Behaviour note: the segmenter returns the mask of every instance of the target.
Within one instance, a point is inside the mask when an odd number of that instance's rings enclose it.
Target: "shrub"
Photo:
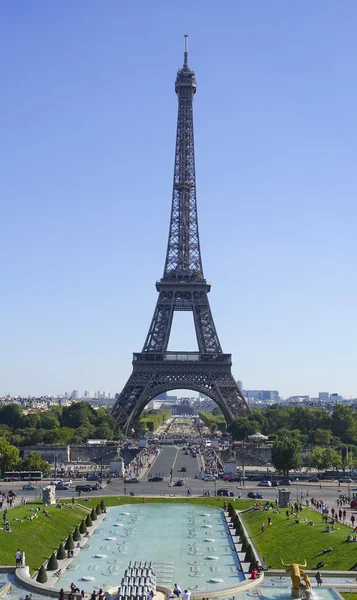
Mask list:
[[[79,530],[82,535],[87,533],[87,527],[85,521],[86,520],[82,520],[81,524],[80,525]]]
[[[102,511],[99,504],[96,506],[95,513],[96,511],[96,515],[100,515],[102,512]]]
[[[81,540],[81,536],[78,525],[76,527],[73,533],[73,539],[76,543],[77,542]]]
[[[85,520],[85,524],[87,527],[91,527],[93,523],[92,522],[91,516],[92,515],[88,514]]]
[[[47,574],[44,565],[42,565],[39,570],[36,580],[37,582],[42,583],[46,583],[48,580]]]
[[[73,550],[75,546],[72,534],[70,534],[67,539],[64,548],[67,550]]]
[[[57,551],[57,555],[56,556],[58,560],[62,560],[66,558],[66,552],[64,548],[63,543],[61,543]]]
[[[96,520],[97,520],[97,516],[96,512],[93,507],[90,514],[90,517],[92,521],[92,522]]]
[[[247,550],[248,544],[246,536],[243,533],[242,540],[242,552],[246,552]]]
[[[102,499],[100,503],[100,505],[102,512],[104,512],[106,508],[104,500]]]
[[[48,561],[47,566],[47,570],[49,571],[53,571],[57,569],[58,569],[58,562],[55,553],[53,553]]]
[[[245,558],[245,562],[251,562],[255,559],[254,554],[254,553],[250,544],[247,545],[247,546]]]

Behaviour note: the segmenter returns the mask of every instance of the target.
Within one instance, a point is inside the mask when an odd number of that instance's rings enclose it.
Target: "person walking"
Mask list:
[[[263,523],[261,523],[261,530],[263,534],[265,529],[265,524]]]
[[[173,594],[179,598],[182,593],[182,591],[180,587],[179,587],[177,583],[174,584]]]
[[[353,528],[354,528],[355,518],[353,514],[351,516],[351,523]]]
[[[191,595],[191,591],[189,591],[186,589],[185,588],[183,595],[183,600],[190,600]]]

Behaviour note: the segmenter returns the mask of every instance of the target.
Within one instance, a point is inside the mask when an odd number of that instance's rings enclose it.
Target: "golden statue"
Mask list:
[[[292,597],[300,597],[300,589],[303,588],[305,592],[304,597],[309,598],[311,594],[311,584],[310,580],[308,576],[304,574],[304,568],[307,566],[306,559],[303,565],[297,563],[285,564],[281,558],[281,561],[286,570],[290,575],[292,583],[292,590],[291,588]],[[303,580],[303,584],[301,580]]]

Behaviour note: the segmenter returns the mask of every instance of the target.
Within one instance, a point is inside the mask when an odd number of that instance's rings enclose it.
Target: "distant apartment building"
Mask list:
[[[79,394],[78,390],[73,390],[71,396],[72,399],[74,400],[78,400],[79,396]]]
[[[318,400],[322,402],[326,402],[330,401],[330,396],[329,392],[319,392],[318,395]]]
[[[236,382],[238,387],[241,392],[243,392],[243,382],[240,380],[239,380]]]
[[[280,397],[278,390],[243,390],[243,394],[248,401],[267,403],[275,403],[279,401]]]

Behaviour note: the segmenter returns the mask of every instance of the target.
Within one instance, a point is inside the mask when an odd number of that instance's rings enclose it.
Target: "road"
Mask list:
[[[171,467],[172,469],[172,475],[173,479],[181,478],[184,479],[190,479],[200,475],[200,463],[198,458],[194,458],[190,455],[186,454],[186,452],[182,447],[168,446],[162,448],[159,454],[151,468],[150,475],[163,475],[168,478],[170,477]],[[186,469],[186,471],[182,471],[182,467]]]
[[[256,482],[246,482],[244,487],[237,482],[232,483],[219,480],[211,482],[207,482],[197,478],[200,472],[200,459],[186,455],[184,449],[173,446],[164,446],[150,469],[151,475],[164,474],[164,482],[147,482],[147,476],[138,483],[134,484],[126,484],[121,480],[113,479],[112,483],[107,485],[101,490],[82,494],[86,496],[95,497],[109,495],[125,495],[131,492],[140,496],[152,496],[173,495],[186,496],[188,487],[192,494],[201,496],[204,490],[209,490],[212,496],[216,495],[217,490],[222,488],[232,490],[237,496],[240,492],[243,498],[247,496],[247,492],[252,490],[262,492],[265,499],[274,500],[279,492],[277,487],[259,487]],[[324,482],[320,485],[315,483],[294,482],[289,488],[291,492],[291,500],[300,499],[302,492],[305,500],[307,492],[310,498],[315,497],[328,503],[330,507],[336,507],[336,500],[340,493],[348,495],[356,484],[345,484],[338,486],[337,482]],[[22,495],[29,500],[34,500],[41,497],[41,490],[39,485],[35,491],[22,491],[23,482],[1,482],[0,491],[8,492],[11,488],[16,491],[20,499]],[[78,497],[75,486],[84,481],[75,479],[69,491],[56,491],[56,497],[60,499],[65,498]],[[173,468],[173,483],[179,478],[184,480],[185,485],[181,487],[170,486],[170,468]],[[181,471],[182,467],[186,467],[186,472]],[[46,481],[41,483],[46,486]]]

